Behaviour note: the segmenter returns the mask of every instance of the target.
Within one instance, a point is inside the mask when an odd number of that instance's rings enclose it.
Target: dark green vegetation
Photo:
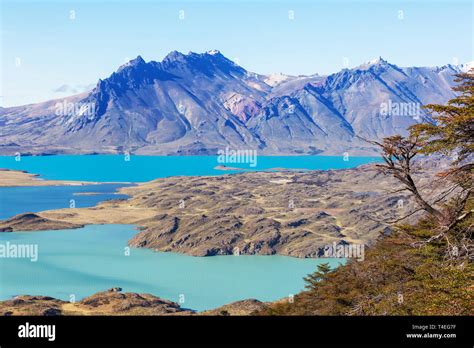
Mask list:
[[[382,238],[366,252],[364,261],[351,260],[345,265],[333,271],[323,265],[314,273],[305,278],[307,284],[306,291],[296,295],[293,302],[281,301],[257,313],[263,315],[474,315],[473,215],[474,209],[474,198],[472,194],[472,162],[474,134],[474,77],[471,73],[458,75],[460,96],[452,100],[446,105],[430,105],[426,108],[431,111],[436,124],[422,124],[411,127],[409,137],[394,136],[385,139],[380,143],[373,142],[381,148],[385,163],[378,167],[384,174],[392,176],[398,180],[402,191],[409,192],[417,204],[416,212],[423,212],[423,216],[415,223],[403,223],[403,218],[393,221],[394,231],[390,236]],[[445,188],[442,193],[433,200],[423,196],[413,176],[416,166],[412,161],[418,153],[443,155],[451,162],[447,169],[432,178]]]
[[[283,315],[473,315],[474,292],[473,279],[474,268],[472,262],[463,261],[455,263],[448,262],[444,257],[446,243],[442,241],[425,245],[419,248],[411,246],[417,242],[421,242],[433,234],[434,224],[425,220],[414,226],[405,226],[392,236],[383,239],[366,252],[365,261],[354,261],[331,272],[320,270],[307,277],[308,285],[307,290],[295,296],[293,303],[278,303],[258,314]],[[473,224],[472,217],[466,224]]]

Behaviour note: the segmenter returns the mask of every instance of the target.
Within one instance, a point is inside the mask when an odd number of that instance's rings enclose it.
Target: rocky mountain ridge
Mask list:
[[[146,62],[140,56],[119,67],[111,76],[98,82],[92,91],[63,99],[22,106],[0,109],[0,154],[27,153],[37,154],[74,153],[119,153],[128,152],[151,155],[177,155],[216,154],[218,150],[228,147],[236,149],[253,149],[264,155],[325,154],[341,154],[345,152],[355,155],[375,153],[371,146],[356,137],[379,138],[397,133],[404,133],[409,125],[431,119],[420,106],[429,103],[444,103],[455,95],[451,89],[454,85],[454,74],[461,72],[466,66],[420,67],[401,68],[381,58],[328,76],[265,76],[250,72],[228,59],[218,51],[214,50],[204,53],[189,53],[171,52],[160,62]]]

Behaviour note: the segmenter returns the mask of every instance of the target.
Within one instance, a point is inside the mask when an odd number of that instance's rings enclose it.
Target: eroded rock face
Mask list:
[[[178,230],[180,219],[176,217],[172,217],[167,215],[168,214],[165,214],[157,216],[156,220],[160,222],[160,227],[151,227],[139,233],[132,238],[129,243],[131,246],[153,248],[160,248],[173,241],[173,234]]]

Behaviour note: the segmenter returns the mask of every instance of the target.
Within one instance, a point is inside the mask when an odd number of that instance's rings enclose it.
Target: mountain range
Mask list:
[[[374,154],[376,150],[356,136],[375,139],[398,133],[404,134],[412,123],[432,120],[420,106],[430,103],[444,103],[456,95],[452,90],[456,74],[466,70],[466,65],[447,65],[440,67],[399,67],[381,58],[330,75],[290,76],[282,74],[262,75],[247,71],[216,50],[203,53],[189,53],[171,52],[160,62],[145,62],[140,56],[119,67],[110,77],[99,81],[91,91],[62,99],[27,105],[0,109],[0,154],[29,153],[33,154],[86,153],[130,153],[153,155],[182,155],[215,154],[222,149],[256,149],[259,154],[274,155],[313,154],[341,154],[345,152],[355,155]]]

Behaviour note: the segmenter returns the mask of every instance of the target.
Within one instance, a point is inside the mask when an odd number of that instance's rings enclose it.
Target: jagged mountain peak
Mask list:
[[[197,53],[190,50],[187,54],[174,50],[167,54],[164,58],[162,62],[185,61],[191,61],[199,59],[202,60],[211,60],[222,59],[234,63],[227,58],[218,50],[213,49],[202,53]]]
[[[232,76],[242,80],[247,72],[242,68],[221,54],[221,52],[216,50],[212,50],[202,53],[191,52],[184,54],[178,51],[172,51],[166,55],[164,59],[160,62],[152,61],[147,62],[139,55],[135,58],[122,65],[113,73],[107,78],[99,80],[95,88],[92,92],[91,97],[97,99],[97,95],[112,97],[117,97],[129,91],[137,92],[142,87],[155,84],[160,81],[167,81],[179,79],[184,83],[189,83],[198,76],[210,78],[215,78],[218,74],[222,78],[226,80]]]
[[[466,73],[470,71],[470,70],[474,68],[474,61],[470,61],[463,64],[447,64],[440,67],[435,67],[438,71],[447,70],[456,71],[454,72],[462,73]]]
[[[367,70],[379,67],[390,67],[394,66],[380,56],[378,57],[370,60],[360,65],[353,69],[354,70]]]
[[[128,68],[132,68],[140,66],[146,65],[146,63],[144,59],[139,55],[137,57],[120,66],[117,71],[118,72]]]
[[[163,60],[161,64],[164,70],[176,70],[184,71],[188,70],[193,73],[203,73],[208,76],[213,74],[218,71],[228,74],[244,75],[247,71],[226,57],[218,50],[211,50],[203,53],[189,52],[187,55],[177,51],[170,52]]]
[[[378,57],[377,57],[373,59],[372,59],[367,62],[366,63],[370,65],[382,64],[386,64],[388,63],[387,60],[386,60],[380,56]]]
[[[222,55],[220,51],[215,49],[213,49],[206,52],[206,53],[210,55]]]
[[[185,54],[175,50],[173,50],[164,57],[163,62],[169,62],[179,60],[181,60],[185,58]]]
[[[187,54],[174,50],[167,54],[161,62],[153,61],[146,62],[140,55],[133,59],[122,65],[109,77],[103,80],[106,84],[119,82],[123,84],[128,80],[133,81],[137,80],[149,82],[157,78],[159,79],[164,78],[168,79],[176,75],[183,77],[190,73],[195,74],[201,73],[208,76],[214,75],[217,73],[229,74],[241,77],[245,75],[247,71],[226,57],[218,50],[212,50],[202,53],[188,52]],[[101,79],[97,85],[101,85]]]

